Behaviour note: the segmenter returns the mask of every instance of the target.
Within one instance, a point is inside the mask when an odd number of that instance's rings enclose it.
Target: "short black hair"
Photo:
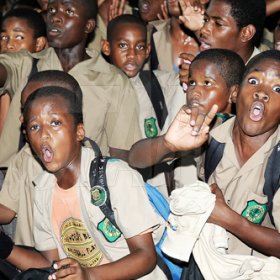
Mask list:
[[[211,63],[215,64],[221,75],[224,79],[228,87],[241,83],[244,71],[245,71],[245,65],[243,60],[236,52],[226,49],[218,49],[212,48],[214,49],[208,49],[198,54],[194,59],[190,67],[196,62],[200,60],[205,60]]]
[[[50,87],[45,87],[38,89],[31,94],[27,99],[23,110],[24,124],[26,128],[26,124],[27,114],[29,111],[32,104],[37,100],[44,97],[60,97],[64,99],[65,101],[64,106],[68,107],[69,114],[73,115],[74,124],[77,125],[80,123],[83,123],[83,118],[82,107],[80,102],[78,102],[76,94],[74,92],[64,88],[55,86],[48,86]]]
[[[258,46],[261,40],[265,23],[266,15],[266,0],[218,0],[228,4],[231,8],[231,13],[230,11],[231,16],[235,19],[237,25],[240,29],[250,24],[256,27],[256,32],[251,41],[253,46]]]
[[[147,37],[147,28],[145,23],[143,20],[136,16],[128,14],[124,14],[119,16],[118,16],[113,19],[108,23],[107,30],[107,39],[110,43],[111,42],[113,35],[118,27],[119,25],[124,24],[128,26],[133,25],[137,25],[143,30]]]
[[[96,22],[98,11],[98,9],[97,0],[79,0],[81,1],[81,5],[85,8],[85,10],[87,13],[87,19],[93,18]]]
[[[46,70],[44,71],[37,72],[29,77],[28,82],[27,84],[32,83],[46,83],[46,86],[58,86],[69,90],[74,92],[76,95],[77,99],[82,106],[83,96],[82,91],[76,79],[65,71],[55,70]]]
[[[40,6],[38,2],[36,1],[38,0],[17,0],[12,4],[11,9],[23,8],[24,6],[24,8],[35,9],[40,9]]]
[[[262,60],[269,59],[280,62],[280,51],[276,50],[272,49],[274,50],[269,50],[262,52],[255,56],[251,59],[249,61],[246,66],[246,68],[243,77],[244,77],[254,68],[256,64],[259,64]]]
[[[4,21],[8,19],[13,17],[25,20],[30,28],[34,31],[34,38],[37,38],[42,36],[46,37],[47,36],[46,31],[46,25],[44,20],[41,14],[38,12],[32,9],[26,8],[15,8],[6,13],[1,20],[1,31],[3,31],[3,25]]]

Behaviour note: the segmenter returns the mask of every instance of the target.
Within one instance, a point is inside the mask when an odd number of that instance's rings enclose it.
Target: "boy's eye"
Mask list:
[[[222,21],[218,20],[216,20],[215,23],[217,26],[223,26],[224,24]]]
[[[24,40],[24,37],[21,35],[17,35],[16,38],[16,40]]]
[[[51,125],[54,126],[60,126],[61,124],[61,122],[57,120],[55,120],[51,122]]]
[[[280,86],[278,85],[276,86],[274,86],[273,89],[277,94],[280,94]]]
[[[39,125],[38,124],[34,124],[30,126],[29,130],[32,131],[37,131],[39,129]]]
[[[73,16],[75,12],[73,10],[69,9],[67,9],[66,12],[69,16]]]
[[[143,45],[137,45],[136,49],[137,47],[137,50],[144,50],[145,48],[145,46]]]
[[[189,80],[189,83],[188,81],[189,86],[195,86],[196,85],[195,81]]]
[[[54,9],[56,8],[50,7],[48,9],[48,13],[53,14],[54,14],[56,10]]]
[[[253,78],[249,78],[248,81],[249,84],[253,84],[254,85],[258,84],[258,83],[257,79]]]
[[[127,44],[125,43],[119,43],[119,47],[122,49],[127,48]]]
[[[213,84],[209,81],[205,81],[204,84],[207,86],[211,86]]]
[[[8,36],[6,35],[1,35],[1,40],[5,41],[8,40]]]

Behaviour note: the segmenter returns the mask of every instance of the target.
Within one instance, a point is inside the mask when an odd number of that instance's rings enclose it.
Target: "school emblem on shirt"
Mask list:
[[[158,130],[156,124],[156,119],[153,117],[152,117],[148,119],[145,119],[144,124],[144,128],[146,137],[151,138],[153,138],[157,136],[158,134]]]
[[[106,201],[107,197],[107,193],[105,189],[103,187],[96,185],[90,190],[91,196],[91,200],[92,204],[93,204],[98,207],[103,206]]]
[[[97,228],[102,232],[102,233],[106,240],[111,243],[116,241],[121,235],[121,232],[111,223],[107,217],[106,217],[100,222],[99,223]]]
[[[256,200],[250,200],[252,201],[248,201],[246,207],[242,212],[242,216],[246,218],[248,220],[256,224],[261,224],[264,219],[267,212],[267,205],[265,204],[261,204],[255,201]]]

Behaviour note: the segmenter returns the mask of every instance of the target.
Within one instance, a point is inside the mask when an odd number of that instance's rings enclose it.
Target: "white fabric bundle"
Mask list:
[[[251,279],[258,280],[272,280],[280,279],[280,260],[274,257],[260,258],[253,256],[227,254],[227,245],[228,237],[226,231],[222,228],[216,225],[206,223],[215,205],[215,195],[212,194],[208,185],[202,182],[198,181],[196,183],[173,191],[170,198],[170,205],[171,213],[169,217],[170,226],[167,230],[167,235],[162,245],[162,251],[172,257],[187,262],[192,251],[195,259],[203,275],[206,280],[247,280]]]

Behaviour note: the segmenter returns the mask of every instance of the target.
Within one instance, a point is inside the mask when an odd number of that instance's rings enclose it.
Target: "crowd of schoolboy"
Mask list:
[[[154,245],[162,236],[166,223],[151,208],[144,186],[144,180],[157,188],[167,199],[172,190],[199,180],[206,181],[216,196],[216,204],[207,222],[222,226],[229,234],[228,253],[250,255],[266,258],[267,256],[280,257],[280,197],[277,184],[272,195],[265,193],[267,165],[280,140],[279,126],[280,86],[280,5],[273,1],[211,0],[139,1],[135,3],[122,0],[89,1],[85,0],[51,0],[47,1],[18,1],[5,3],[2,10],[0,45],[0,184],[0,224],[4,225],[0,235],[0,259],[23,271],[31,267],[48,267],[55,261],[56,270],[48,279],[168,279],[158,264]],[[101,186],[90,186],[89,175],[90,164],[98,154],[84,143],[85,136],[95,141],[104,155],[113,157],[107,163],[106,174],[112,207],[118,227],[102,212],[99,203],[103,204],[108,194]],[[213,141],[223,145],[222,156],[208,175],[209,164],[207,152]],[[23,246],[34,248],[27,251]]]

